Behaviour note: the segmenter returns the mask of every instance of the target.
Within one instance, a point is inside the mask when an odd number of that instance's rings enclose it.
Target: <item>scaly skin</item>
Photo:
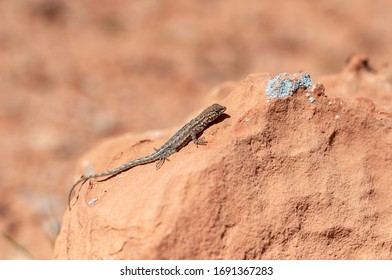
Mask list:
[[[174,153],[179,151],[183,147],[187,145],[192,140],[197,145],[205,145],[206,143],[203,138],[197,138],[198,134],[205,130],[206,127],[221,115],[227,108],[218,104],[213,104],[206,109],[195,118],[185,125],[163,145],[153,153],[144,157],[130,161],[116,168],[100,173],[93,174],[86,176],[82,176],[72,187],[69,194],[69,198],[68,202],[69,206],[69,210],[71,210],[70,202],[74,189],[79,183],[83,182],[82,184],[89,179],[94,178],[108,176],[115,176],[120,173],[139,165],[143,165],[157,161],[156,168],[159,169],[164,163],[167,158]]]

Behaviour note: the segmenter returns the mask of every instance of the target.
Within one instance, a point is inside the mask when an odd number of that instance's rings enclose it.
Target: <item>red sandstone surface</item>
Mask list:
[[[274,1],[273,7],[269,1],[189,1],[99,1],[29,0],[6,0],[0,2],[0,142],[0,231],[20,244],[23,250],[5,238],[0,238],[0,259],[17,259],[31,257],[38,259],[63,258],[180,258],[390,258],[391,247],[389,202],[390,154],[391,71],[392,19],[392,8],[386,0],[347,2]],[[161,182],[175,182],[180,178],[169,177],[168,170],[177,167],[184,175],[174,189],[154,192],[144,206],[139,202],[124,207],[147,211],[134,214],[126,228],[120,218],[131,213],[123,213],[117,218],[113,209],[104,209],[102,205],[134,195],[142,199],[147,189],[128,185],[116,192],[117,180],[131,181],[139,171],[158,176],[153,165],[132,170],[103,183],[85,184],[75,208],[67,213],[67,195],[72,181],[91,168],[98,171],[150,152],[213,100],[228,106],[227,117],[211,127],[204,134],[210,142],[208,146],[197,149],[191,144],[172,157],[159,172]],[[264,76],[249,73],[267,72],[272,74],[308,71],[313,80],[324,84],[326,97],[315,97],[316,103],[307,103],[303,93],[266,104],[263,95]],[[80,239],[106,223],[126,233],[114,243],[105,243],[105,235],[99,237],[101,249],[91,240],[89,248],[75,248]],[[66,235],[75,220],[86,222],[86,228],[75,226],[75,234]],[[150,223],[132,230],[128,226],[143,220],[143,212]],[[197,241],[199,248],[182,231],[185,226]],[[95,196],[100,198],[90,209],[84,204]],[[243,92],[250,100],[235,99],[235,92]],[[131,257],[127,249],[142,243]],[[321,100],[333,100],[333,105],[322,106]],[[243,85],[253,85],[258,91],[247,89]],[[301,248],[307,242],[315,248]],[[366,55],[350,56],[354,51]],[[157,225],[153,221],[170,221]],[[57,239],[59,225],[63,230]],[[126,238],[137,236],[131,243]],[[152,238],[143,242],[143,235]]]
[[[210,103],[217,102],[227,107],[227,114],[202,134],[209,142],[206,147],[187,146],[170,158],[170,162],[157,171],[154,164],[136,167],[104,182],[93,180],[81,189],[79,199],[70,211],[66,212],[55,249],[55,258],[66,259],[278,259],[347,259],[392,258],[391,207],[392,192],[390,180],[392,157],[392,114],[376,109],[371,100],[362,98],[353,100],[327,97],[322,84],[283,99],[273,99],[268,104],[264,88],[270,76],[266,74],[253,74],[233,88],[229,93],[221,93],[211,98]],[[105,141],[81,159],[96,171],[115,167],[130,159],[142,156],[163,143],[178,128],[174,128],[157,138],[150,134],[127,135]],[[306,96],[306,92],[316,99],[312,104]],[[93,205],[87,205],[93,199],[97,199]]]

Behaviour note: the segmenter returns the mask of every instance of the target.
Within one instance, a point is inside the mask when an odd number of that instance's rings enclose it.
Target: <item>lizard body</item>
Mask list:
[[[79,183],[87,181],[89,179],[107,176],[114,176],[133,167],[150,163],[157,161],[156,168],[158,169],[162,166],[169,156],[178,151],[192,140],[197,145],[205,145],[207,142],[202,138],[197,138],[198,134],[205,130],[205,128],[222,114],[227,108],[218,104],[213,104],[207,108],[195,118],[182,127],[179,131],[172,136],[169,140],[153,153],[144,157],[130,161],[114,169],[99,173],[92,174],[87,176],[83,176],[78,180],[75,183],[72,187],[69,194],[69,209],[71,209],[70,204],[71,197],[74,189]]]

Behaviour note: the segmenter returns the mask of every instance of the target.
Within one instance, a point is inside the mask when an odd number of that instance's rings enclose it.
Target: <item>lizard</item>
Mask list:
[[[69,193],[68,202],[69,210],[71,210],[71,202],[73,191],[78,184],[82,182],[82,185],[88,180],[93,178],[109,176],[109,178],[132,168],[136,166],[156,162],[156,169],[159,169],[170,156],[185,146],[192,140],[197,145],[206,145],[206,142],[203,137],[199,138],[196,136],[207,128],[206,127],[219,117],[227,108],[218,104],[213,104],[207,108],[196,117],[190,121],[177,132],[165,143],[161,147],[151,154],[125,163],[113,169],[99,173],[88,175],[84,175],[74,183]]]

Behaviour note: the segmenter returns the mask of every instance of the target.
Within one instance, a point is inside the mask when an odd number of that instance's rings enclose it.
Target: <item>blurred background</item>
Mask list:
[[[271,73],[308,71],[315,82],[319,76],[339,73],[349,55],[355,52],[369,56],[372,64],[376,68],[390,62],[392,57],[392,3],[388,0],[324,1],[208,0],[109,0],[1,0],[0,5],[0,134],[0,259],[51,259],[55,239],[66,207],[69,188],[76,178],[75,171],[78,158],[104,138],[127,132],[138,132],[184,124],[182,120],[199,107],[205,97],[213,88],[226,81],[240,81],[251,73],[267,72]]]

